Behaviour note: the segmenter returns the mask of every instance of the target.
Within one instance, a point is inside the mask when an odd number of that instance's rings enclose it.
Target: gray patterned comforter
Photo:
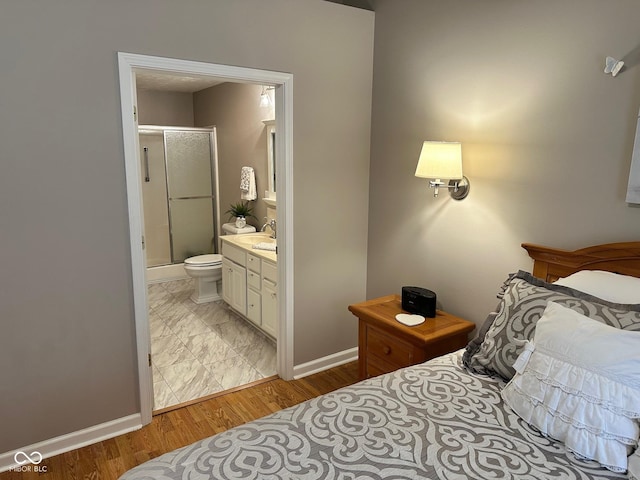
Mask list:
[[[429,479],[433,480],[484,479],[527,479],[598,480],[627,478],[600,468],[596,463],[578,460],[560,444],[538,434],[503,404],[499,392],[504,385],[503,381],[467,372],[462,365],[460,351],[417,366],[407,368],[338,390],[163,455],[125,473],[120,480],[270,479]]]

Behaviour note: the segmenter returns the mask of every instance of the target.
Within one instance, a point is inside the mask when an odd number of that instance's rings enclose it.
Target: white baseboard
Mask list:
[[[0,472],[11,470],[20,466],[16,459],[20,462],[24,461],[27,457],[36,459],[40,457],[44,459],[73,450],[142,428],[141,414],[134,414],[129,416],[121,418],[47,440],[8,452],[0,454]],[[43,468],[44,464],[36,465],[28,463],[21,466],[26,469],[39,467]],[[15,455],[22,451],[24,455]]]
[[[128,416],[30,445],[0,454],[0,473],[19,467],[15,457],[18,452],[22,452],[26,455],[20,455],[19,462],[28,456],[34,459],[33,452],[38,452],[44,459],[89,445],[142,428],[142,421],[139,413]],[[356,360],[358,356],[358,347],[353,348],[311,361],[294,367],[294,378],[298,379]]]
[[[146,269],[146,281],[150,284],[190,278],[185,272],[183,263],[179,263],[181,264],[166,265],[154,267],[150,267]]]
[[[294,366],[294,379],[298,379],[316,373],[353,361],[358,359],[358,347],[353,347],[353,348],[311,361],[300,365]]]

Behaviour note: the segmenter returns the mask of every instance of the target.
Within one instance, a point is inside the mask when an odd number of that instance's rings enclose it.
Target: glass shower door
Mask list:
[[[206,132],[169,130],[165,132],[165,143],[170,232],[173,263],[180,263],[186,258],[197,255],[214,252],[214,221],[212,182],[212,161],[211,132]]]
[[[172,264],[171,251],[166,179],[166,168],[163,132],[159,130],[139,134],[140,156],[142,163],[141,168],[143,173],[141,180],[143,203],[145,238],[147,266],[151,267]]]

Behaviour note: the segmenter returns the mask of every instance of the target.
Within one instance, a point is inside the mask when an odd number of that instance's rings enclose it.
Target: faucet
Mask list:
[[[276,239],[276,220],[274,219],[269,220],[266,216],[265,219],[268,222],[264,224],[261,229],[261,232],[265,232],[266,228],[268,227],[271,229],[272,233],[269,237]]]

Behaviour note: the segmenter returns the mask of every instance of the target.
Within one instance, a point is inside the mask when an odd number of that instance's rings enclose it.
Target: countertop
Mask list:
[[[270,236],[270,234],[265,232],[257,232],[257,233],[234,235],[225,235],[220,237],[222,242],[226,242],[239,248],[241,248],[258,257],[277,263],[277,256],[276,252],[272,251],[252,248],[251,244],[247,244],[248,238],[255,239],[255,243],[259,243],[263,241],[275,241]]]

